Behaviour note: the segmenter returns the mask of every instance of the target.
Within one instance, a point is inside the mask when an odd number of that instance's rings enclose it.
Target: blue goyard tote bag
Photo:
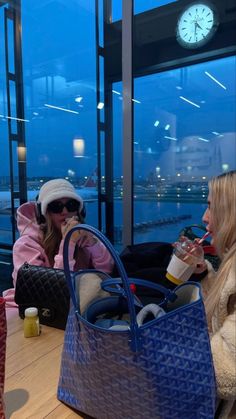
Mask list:
[[[165,295],[159,307],[162,311],[161,315],[138,324],[139,311],[143,310],[131,289],[130,283],[138,280],[127,278],[125,270],[116,251],[106,237],[93,227],[84,224],[75,226],[66,236],[64,247],[64,268],[71,296],[71,308],[66,327],[62,354],[60,375],[57,395],[59,400],[86,415],[99,419],[214,419],[216,392],[214,370],[204,308],[199,285],[189,282],[179,286],[171,291],[153,283],[154,288],[161,290]],[[77,230],[85,230],[91,233],[105,245],[113,257],[120,276],[120,281],[105,277],[104,282],[122,283],[114,286],[126,302],[127,310],[126,327],[108,327],[106,322],[94,322],[93,317],[86,315],[94,305],[106,306],[107,311],[111,311],[110,303],[112,299],[121,297],[109,296],[91,303],[85,313],[80,313],[78,292],[76,285],[80,274],[70,272],[68,260],[68,245],[71,234]],[[149,281],[139,280],[145,283]]]

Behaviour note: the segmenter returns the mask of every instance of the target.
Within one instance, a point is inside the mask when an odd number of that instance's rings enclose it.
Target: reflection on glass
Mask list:
[[[73,141],[73,147],[74,153],[74,157],[78,158],[83,157],[84,157],[84,152],[85,146],[84,141],[83,139],[79,139],[75,138]]]
[[[235,56],[225,58],[134,79],[134,96],[140,99],[141,104],[134,104],[134,232],[135,242],[157,240],[171,241],[175,240],[183,226],[194,223],[200,223],[208,195],[207,184],[209,178],[222,172],[236,168],[236,109],[235,100],[236,82],[235,78],[236,62]],[[116,156],[120,147],[120,139],[114,126]],[[119,114],[120,104],[118,100],[119,96],[114,93],[113,98],[115,108]],[[114,91],[122,92],[118,82],[113,87]],[[120,189],[116,186],[116,193],[117,199],[122,197]],[[214,79],[207,74],[213,75]]]
[[[18,146],[17,148],[18,158],[18,162],[25,163],[26,161],[26,147],[22,146]]]

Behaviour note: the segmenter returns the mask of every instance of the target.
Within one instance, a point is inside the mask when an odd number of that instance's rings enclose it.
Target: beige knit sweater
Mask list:
[[[236,265],[230,272],[221,293],[219,303],[212,319],[212,325],[211,346],[215,371],[217,386],[217,391],[219,399],[223,400],[221,413],[220,414],[219,419],[236,419]],[[203,279],[202,284],[203,297],[206,297],[209,291],[214,284],[216,275],[211,266],[209,266],[207,277]]]

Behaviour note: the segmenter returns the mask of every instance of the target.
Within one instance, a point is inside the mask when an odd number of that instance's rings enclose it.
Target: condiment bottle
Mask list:
[[[38,313],[38,309],[34,307],[30,307],[25,310],[24,327],[24,337],[34,337],[39,335],[40,334],[40,330]]]

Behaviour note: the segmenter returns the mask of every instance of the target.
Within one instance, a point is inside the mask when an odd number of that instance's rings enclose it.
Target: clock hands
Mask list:
[[[198,32],[197,29],[203,30],[202,29],[202,28],[196,20],[194,23],[194,32],[195,38],[197,41],[197,36]]]
[[[196,23],[195,21],[195,29],[198,28],[202,30],[202,28],[197,21]]]

